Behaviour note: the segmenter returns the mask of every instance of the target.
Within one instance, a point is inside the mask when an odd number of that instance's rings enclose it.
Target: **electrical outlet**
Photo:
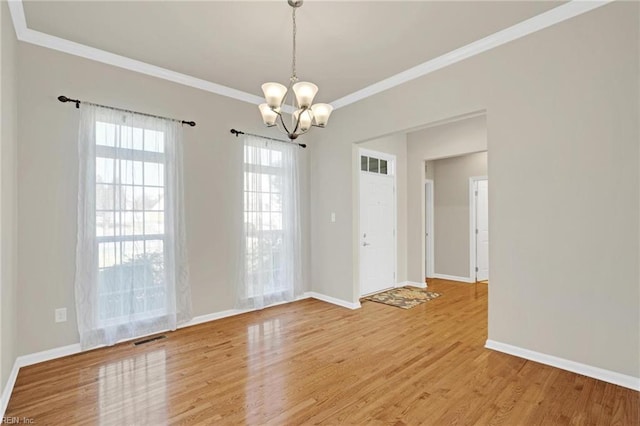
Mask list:
[[[331,215],[331,222],[334,223],[336,222],[336,216],[335,212],[332,212]]]
[[[59,309],[55,309],[55,322],[57,323],[62,322],[66,322],[67,320],[67,309],[65,308],[57,308]]]

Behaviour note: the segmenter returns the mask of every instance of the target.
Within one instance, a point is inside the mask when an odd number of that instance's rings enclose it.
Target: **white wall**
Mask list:
[[[401,133],[367,141],[357,145],[357,147],[385,153],[391,154],[396,156],[396,165],[397,225],[396,231],[397,239],[397,272],[396,283],[401,283],[407,281],[407,139],[405,134]],[[358,183],[359,172],[360,168],[354,169],[354,178]],[[356,161],[359,162],[359,156],[356,150]]]
[[[16,254],[17,250],[16,223],[17,223],[16,174],[17,163],[16,159],[17,149],[17,92],[16,87],[17,41],[6,2],[0,2],[1,37],[0,80],[0,200],[0,322],[0,390],[4,389],[17,355],[16,336],[18,306],[16,302],[17,268]]]
[[[62,95],[134,110],[197,121],[197,126],[184,128],[185,211],[194,316],[205,315],[233,308],[238,236],[233,230],[242,217],[232,206],[241,205],[242,141],[229,133],[230,128],[274,136],[280,134],[264,129],[256,106],[76,57],[22,43],[19,47],[19,82],[18,123],[19,129],[18,170],[19,186],[18,190],[19,238],[18,355],[27,354],[78,342],[73,286],[75,266],[77,178],[77,131],[79,112],[72,104],[62,104],[55,97]],[[308,219],[308,163],[306,149],[303,153],[302,216]],[[69,322],[54,324],[54,308],[68,307]],[[308,264],[308,222],[303,220],[303,244]]]
[[[411,195],[408,199],[408,247],[407,251],[410,255],[407,260],[408,276],[411,281],[423,280],[425,276],[425,260],[426,253],[424,237],[425,233],[424,221],[425,207],[424,187],[423,183],[425,178],[435,179],[434,166],[434,161],[427,161],[427,171],[425,171],[425,160],[433,160],[458,156],[487,150],[487,122],[486,115],[482,114],[469,117],[461,118],[408,133],[407,137],[408,153],[408,191]],[[435,232],[435,238],[442,237],[442,232]],[[447,274],[436,267],[436,273]],[[442,192],[435,189],[436,194]]]
[[[486,110],[489,158],[491,247],[490,251],[491,285],[489,296],[489,339],[640,378],[640,288],[639,271],[640,243],[639,104],[639,5],[634,2],[615,2],[605,6],[336,111],[328,128],[314,134],[311,146],[312,267],[313,290],[355,302],[356,265],[353,245],[354,191],[344,184],[352,178],[352,143],[476,111]],[[331,225],[324,220],[334,210],[343,220]],[[352,234],[352,244],[336,244]]]

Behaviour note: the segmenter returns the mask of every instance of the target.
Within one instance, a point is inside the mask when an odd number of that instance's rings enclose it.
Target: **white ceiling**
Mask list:
[[[139,2],[117,1],[23,1],[27,28],[34,30],[252,94],[261,96],[260,85],[266,81],[288,82],[291,58],[291,9],[284,0],[274,1],[147,1]],[[563,3],[548,1],[464,1],[427,2],[423,1],[307,1],[297,12],[298,28],[298,74],[301,80],[314,81],[320,88],[316,101],[330,102],[530,18],[558,6]]]

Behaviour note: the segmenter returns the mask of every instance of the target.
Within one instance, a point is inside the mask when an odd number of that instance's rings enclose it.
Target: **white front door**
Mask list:
[[[394,177],[388,175],[360,172],[360,272],[361,296],[376,292],[395,286],[395,210]]]
[[[488,180],[478,180],[476,183],[476,261],[477,268],[476,281],[483,281],[489,279],[489,241],[488,206]]]

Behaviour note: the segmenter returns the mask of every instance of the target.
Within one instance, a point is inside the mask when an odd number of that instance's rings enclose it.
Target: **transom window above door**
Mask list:
[[[385,159],[369,156],[361,155],[360,159],[361,167],[361,171],[379,174],[386,175],[393,175],[393,171],[392,162]]]

